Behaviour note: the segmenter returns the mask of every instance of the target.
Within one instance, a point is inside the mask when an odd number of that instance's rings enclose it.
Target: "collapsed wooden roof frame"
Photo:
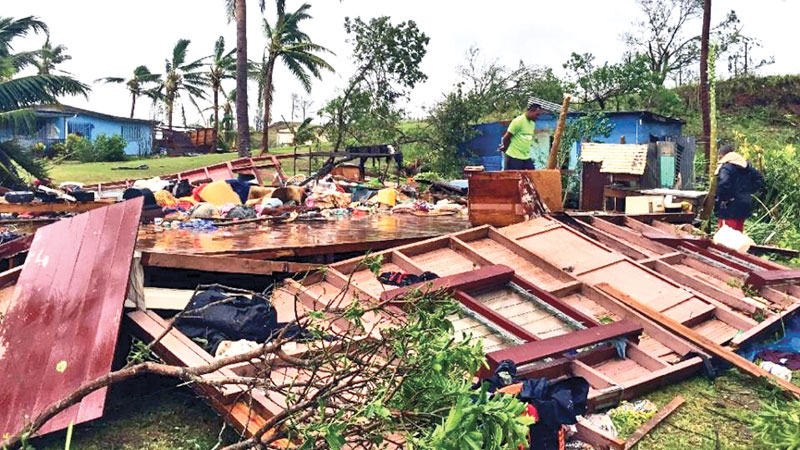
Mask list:
[[[716,341],[730,349],[758,336],[800,307],[797,286],[763,287],[760,291],[769,305],[763,308],[690,273],[678,265],[684,263],[724,283],[732,276],[744,282],[749,275],[729,267],[721,268],[696,253],[691,245],[666,246],[642,232],[653,232],[654,227],[629,218],[623,218],[624,227],[602,219],[586,219],[592,222],[573,229],[550,218],[544,218],[545,225],[525,232],[526,223],[499,230],[484,226],[375,253],[383,258],[384,269],[417,273],[432,268],[418,261],[437,260],[445,274],[437,284],[450,289],[459,302],[502,334],[515,336],[524,343],[488,353],[487,358],[493,366],[506,357],[521,363],[521,375],[555,377],[574,374],[585,377],[593,387],[590,397],[592,407],[597,408],[614,404],[624,398],[632,398],[663,385],[688,377],[700,371],[706,351],[609,294],[605,282],[595,285],[579,278],[592,270],[561,267],[546,254],[520,241],[555,230],[571,239],[577,239],[616,256],[601,263],[599,269],[618,263],[629,264],[646,274],[677,288],[704,306],[702,315],[684,317],[678,325],[695,327],[709,319],[731,322],[746,330],[733,336],[715,336]],[[521,284],[532,295],[587,326],[585,330],[558,337],[539,339],[500,314],[494,314],[472,295],[506,286],[511,281]],[[299,281],[288,280],[283,289],[297,298],[306,309],[318,309],[346,287],[348,293],[338,301],[347,301],[356,297],[363,301],[378,302],[393,292],[380,285],[371,272],[361,265],[363,257],[336,263]],[[206,392],[213,406],[240,430],[253,430],[281,409],[279,403],[263,395],[245,398],[222,392]],[[622,381],[593,368],[609,361],[620,361],[616,349],[603,342],[616,337],[628,340],[626,358],[649,372],[644,376]],[[614,323],[602,325],[593,317],[563,300],[575,295],[601,306],[618,319]],[[469,265],[450,264],[440,255],[451,252],[461,256]],[[157,321],[150,312],[129,314],[129,323],[143,320]],[[599,343],[597,347],[576,356],[569,351]],[[765,319],[759,323],[748,315],[765,314]],[[189,348],[197,345],[178,337]],[[196,354],[206,353],[198,347],[190,350]],[[240,372],[253,369],[240,367],[231,369]],[[516,270],[496,265],[504,262]],[[737,255],[751,263],[749,255]],[[151,315],[151,319],[142,319],[143,314]]]

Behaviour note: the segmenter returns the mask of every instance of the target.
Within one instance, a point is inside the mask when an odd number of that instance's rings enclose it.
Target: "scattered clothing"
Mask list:
[[[217,359],[239,355],[250,351],[256,348],[258,348],[259,344],[253,341],[242,339],[235,341],[224,340],[219,343],[214,357]]]
[[[142,189],[148,189],[153,192],[161,191],[167,188],[170,184],[170,182],[166,180],[161,180],[160,177],[155,177],[145,180],[137,180],[132,187]]]
[[[219,214],[216,207],[212,204],[208,203],[199,203],[193,207],[190,211],[190,216],[193,218],[201,218],[205,219],[218,218]]]
[[[2,244],[19,238],[23,236],[24,235],[8,231],[2,231],[4,232],[0,232],[0,244]]]
[[[156,201],[159,206],[164,207],[170,207],[178,205],[178,200],[167,190],[160,190],[162,191],[155,192],[154,195]]]
[[[172,191],[173,195],[177,198],[188,197],[192,195],[192,188],[188,180],[182,179],[175,184]]]
[[[225,217],[228,219],[239,219],[237,220],[257,218],[257,214],[255,209],[250,207],[241,205],[237,205],[230,210]]]
[[[126,200],[139,197],[144,197],[143,210],[155,209],[156,208],[160,209],[161,208],[158,204],[153,193],[150,189],[144,188],[127,188],[123,193],[122,199]]]
[[[723,226],[727,226],[731,228],[740,232],[744,232],[744,227],[745,219],[735,219],[730,218],[726,219],[718,219],[718,227],[720,230]]]
[[[280,327],[277,321],[277,313],[266,298],[258,295],[249,298],[243,295],[232,295],[224,292],[222,288],[214,287],[209,290],[197,293],[190,301],[185,310],[185,315],[177,319],[175,325],[178,329],[191,339],[199,339],[211,354],[216,354],[219,343],[225,340],[234,341],[242,339],[264,344]],[[203,308],[198,313],[191,312]]]
[[[219,207],[226,204],[233,204],[235,205],[242,204],[240,197],[226,181],[215,181],[206,185],[198,194],[203,201],[211,203]]]
[[[429,281],[439,278],[439,276],[434,273],[426,271],[419,275],[402,272],[384,272],[379,275],[378,279],[382,284],[402,287],[411,285],[422,282]]]
[[[791,370],[800,370],[800,353],[783,352],[772,350],[761,350],[756,356],[757,358],[782,365]]]
[[[752,194],[758,191],[763,185],[763,175],[757,170],[741,155],[735,152],[727,153],[721,160],[717,168],[718,180],[715,203],[715,211],[719,219],[739,219],[743,221],[751,215],[753,210]]]
[[[252,186],[249,182],[239,179],[230,179],[225,182],[230,185],[233,190],[239,197],[242,204],[246,203],[248,199],[250,190]]]

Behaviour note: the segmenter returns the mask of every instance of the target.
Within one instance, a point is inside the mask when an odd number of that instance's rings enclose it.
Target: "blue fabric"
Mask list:
[[[800,353],[800,315],[794,315],[784,321],[785,332],[780,339],[773,341],[774,333],[765,337],[766,341],[755,342],[750,344],[744,345],[737,353],[751,361],[753,361],[758,353],[763,350],[772,350],[790,353]],[[781,333],[779,328],[778,333]]]
[[[240,198],[242,204],[246,203],[248,199],[250,187],[251,185],[244,181],[237,179],[230,179],[226,181]]]

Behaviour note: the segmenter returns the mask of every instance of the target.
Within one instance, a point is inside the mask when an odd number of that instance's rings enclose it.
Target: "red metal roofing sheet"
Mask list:
[[[25,266],[21,273],[9,308],[0,326],[0,436],[15,434],[31,419],[84,384],[109,372],[118,336],[134,246],[142,207],[142,197],[99,209],[43,227],[36,232]],[[103,413],[106,391],[102,388],[53,418],[39,432],[43,434],[100,417]]]

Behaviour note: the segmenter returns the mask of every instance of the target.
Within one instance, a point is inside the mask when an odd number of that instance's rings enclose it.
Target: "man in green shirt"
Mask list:
[[[502,139],[502,142],[498,148],[499,151],[505,153],[506,159],[505,166],[505,170],[533,170],[535,167],[531,155],[531,150],[535,129],[535,121],[541,112],[541,106],[531,99],[528,104],[526,112],[513,119]]]

